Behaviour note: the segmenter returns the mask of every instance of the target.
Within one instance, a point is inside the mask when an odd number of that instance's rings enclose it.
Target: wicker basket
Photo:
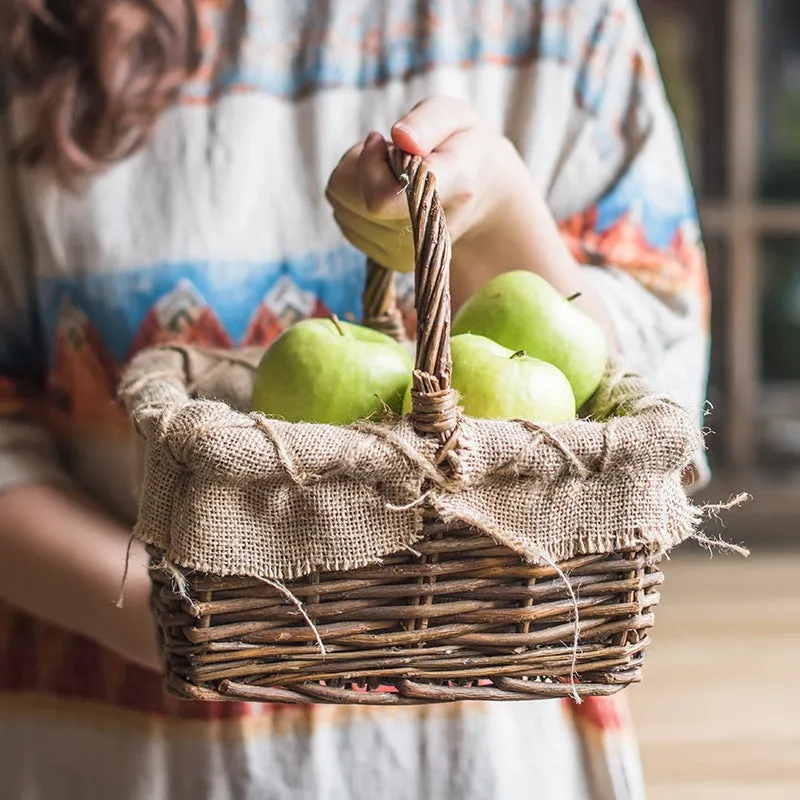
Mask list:
[[[222,575],[174,563],[165,568],[165,552],[148,534],[148,522],[140,519],[139,536],[150,544],[153,605],[162,636],[166,686],[171,693],[187,699],[304,703],[411,704],[463,700],[516,700],[611,694],[639,679],[662,576],[657,566],[666,538],[642,536],[635,546],[574,554],[559,563],[527,559],[485,532],[458,521],[445,523],[423,505],[424,535],[410,547],[384,554],[380,562],[342,570],[311,568],[300,578],[278,581],[267,575]],[[419,159],[393,153],[392,168],[408,181],[408,196],[417,256],[415,277],[418,326],[412,421],[417,434],[435,442],[433,461],[444,475],[458,472],[461,420],[449,382],[449,273],[450,245],[432,176]],[[403,329],[394,305],[391,278],[382,269],[370,264],[365,293],[365,320],[401,338]],[[129,381],[122,387],[138,430],[142,433],[140,388]],[[671,542],[691,536],[693,517]],[[161,415],[151,427],[162,436],[167,424]],[[690,454],[696,440],[676,444]],[[151,459],[149,468],[153,474],[161,462]],[[155,447],[153,432],[144,447]],[[244,426],[254,418],[241,413]]]

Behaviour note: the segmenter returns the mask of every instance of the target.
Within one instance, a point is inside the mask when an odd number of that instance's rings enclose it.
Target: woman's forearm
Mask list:
[[[118,523],[79,497],[50,486],[26,486],[13,489],[0,496],[0,598],[33,615],[100,642],[131,660],[148,667],[158,668],[155,629],[148,610],[149,582],[144,551],[137,542],[132,552],[123,609],[116,608],[129,533]]]
[[[527,168],[516,152],[509,148],[500,156],[513,162],[503,170],[513,184],[504,194],[507,199],[487,220],[484,226],[466,235],[455,243],[453,251],[454,267],[451,274],[451,288],[454,308],[458,307],[486,282],[503,273],[513,270],[530,270],[542,276],[566,297],[580,294],[573,303],[602,326],[612,352],[617,349],[615,332],[607,309],[585,272],[572,256],[563,239],[546,201],[530,179]]]

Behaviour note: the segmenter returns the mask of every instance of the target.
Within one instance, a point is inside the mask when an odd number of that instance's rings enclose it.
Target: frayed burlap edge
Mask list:
[[[385,419],[343,428],[290,424],[235,410],[247,408],[258,352],[222,353],[193,348],[169,347],[143,352],[131,363],[119,390],[141,440],[144,467],[135,537],[160,549],[165,560],[186,570],[281,580],[298,578],[316,570],[347,570],[380,563],[383,557],[412,547],[425,536],[424,517],[434,511],[446,523],[471,525],[532,563],[549,564],[584,554],[607,553],[643,545],[660,554],[689,538],[696,537],[703,511],[686,496],[680,477],[703,444],[702,432],[687,413],[668,398],[653,394],[639,376],[612,362],[583,420],[541,427],[523,421],[495,422],[462,419],[461,473],[445,477],[433,464],[434,443],[415,434],[407,420]],[[204,397],[222,397],[225,401],[191,398],[192,390]]]

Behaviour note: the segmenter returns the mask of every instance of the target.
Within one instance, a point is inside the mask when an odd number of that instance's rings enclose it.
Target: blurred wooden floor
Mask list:
[[[794,551],[761,553],[753,543],[757,536],[748,537],[748,544],[756,553],[749,558],[715,555],[712,560],[690,542],[664,566],[665,582],[653,632],[653,643],[645,660],[644,681],[630,692],[648,786],[648,800],[800,800],[800,530]]]

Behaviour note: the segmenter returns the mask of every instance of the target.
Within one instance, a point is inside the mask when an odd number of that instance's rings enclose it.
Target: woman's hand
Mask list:
[[[486,281],[508,270],[529,269],[545,278],[566,296],[581,294],[575,303],[602,325],[613,347],[614,335],[604,307],[584,273],[572,257],[561,236],[556,223],[521,156],[508,139],[487,129],[466,102],[447,98],[434,98],[421,102],[391,127],[391,142],[400,149],[422,157],[435,176],[453,246],[451,281],[452,304],[455,309]],[[406,196],[387,163],[387,141],[375,132],[348,151],[332,174],[326,192],[336,220],[348,241],[385,268],[406,272],[413,268],[414,256]]]
[[[497,216],[514,195],[513,184],[518,181],[521,163],[510,143],[482,126],[475,112],[464,102],[447,98],[434,98],[421,103],[392,126],[392,143],[406,152],[422,156],[436,178],[452,241],[456,246],[465,237],[477,243],[483,232],[490,240]],[[407,201],[387,162],[387,143],[379,133],[374,132],[347,152],[330,178],[326,195],[334,210],[334,216],[348,240],[384,267],[406,272],[414,268],[413,242],[409,228]]]

